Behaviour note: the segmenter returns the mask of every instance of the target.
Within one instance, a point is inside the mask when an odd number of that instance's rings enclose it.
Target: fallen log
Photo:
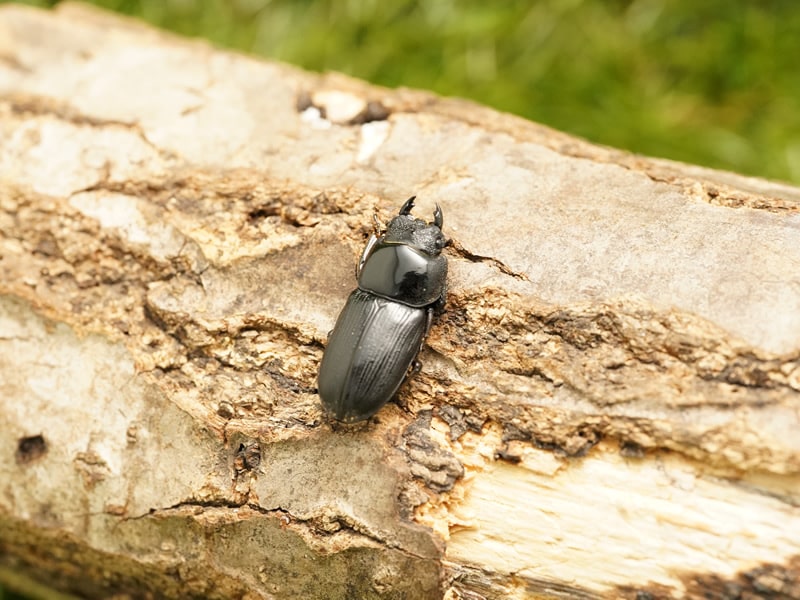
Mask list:
[[[795,187],[611,150],[468,102],[407,90],[385,90],[335,74],[319,75],[219,50],[76,4],[62,4],[51,13],[7,4],[0,13],[0,582],[30,591],[38,584],[85,597],[308,598],[800,598],[800,191]],[[392,402],[366,424],[345,427],[326,420],[316,394],[316,374],[328,331],[354,285],[353,268],[376,214],[385,221],[413,193],[422,215],[441,203],[450,244],[449,302],[420,355],[423,367]]]

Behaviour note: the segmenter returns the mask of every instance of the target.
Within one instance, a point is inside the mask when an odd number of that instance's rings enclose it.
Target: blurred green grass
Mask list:
[[[468,0],[338,0],[94,0],[94,4],[134,16],[182,34],[207,38],[219,45],[278,59],[315,71],[336,70],[386,86],[408,86],[471,99],[591,140],[640,153],[800,183],[800,4],[795,0],[748,1],[738,0],[546,0],[536,2]],[[32,0],[29,4],[51,7],[53,0]]]

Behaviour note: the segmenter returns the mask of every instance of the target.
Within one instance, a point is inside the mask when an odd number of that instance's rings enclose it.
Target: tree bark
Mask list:
[[[84,597],[311,598],[800,598],[800,190],[791,186],[613,151],[474,104],[415,91],[382,89],[338,75],[317,75],[223,51],[79,5],[62,3],[53,13],[6,5],[0,11],[0,580],[20,588],[38,583]],[[337,426],[326,420],[315,391],[316,373],[328,333],[354,284],[353,267],[376,214],[385,221],[411,193],[419,196],[417,213],[429,216],[436,201],[444,210],[450,268],[448,304],[420,357],[424,367],[376,417],[361,426]]]

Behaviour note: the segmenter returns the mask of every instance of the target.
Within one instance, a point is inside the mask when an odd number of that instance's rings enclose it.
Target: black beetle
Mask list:
[[[430,328],[434,314],[444,307],[446,292],[447,260],[440,252],[447,243],[442,233],[443,216],[440,206],[436,205],[433,223],[427,223],[410,215],[415,199],[414,195],[403,204],[398,215],[391,220],[382,236],[371,235],[355,269],[359,287],[351,293],[329,337],[318,375],[318,390],[325,410],[339,421],[354,422],[369,418],[394,396],[415,360]]]

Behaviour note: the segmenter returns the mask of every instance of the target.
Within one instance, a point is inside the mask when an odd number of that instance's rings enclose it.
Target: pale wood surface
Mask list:
[[[319,76],[186,41],[80,5],[65,4],[52,13],[5,5],[0,12],[0,580],[27,578],[86,596],[301,598],[705,598],[800,597],[800,190],[791,186],[612,151],[474,104],[407,90],[388,91],[337,75]],[[371,422],[355,429],[329,426],[313,389],[324,340],[354,282],[352,268],[377,211],[384,220],[413,192],[424,215],[441,202],[452,246],[449,306],[429,337],[421,373]]]

